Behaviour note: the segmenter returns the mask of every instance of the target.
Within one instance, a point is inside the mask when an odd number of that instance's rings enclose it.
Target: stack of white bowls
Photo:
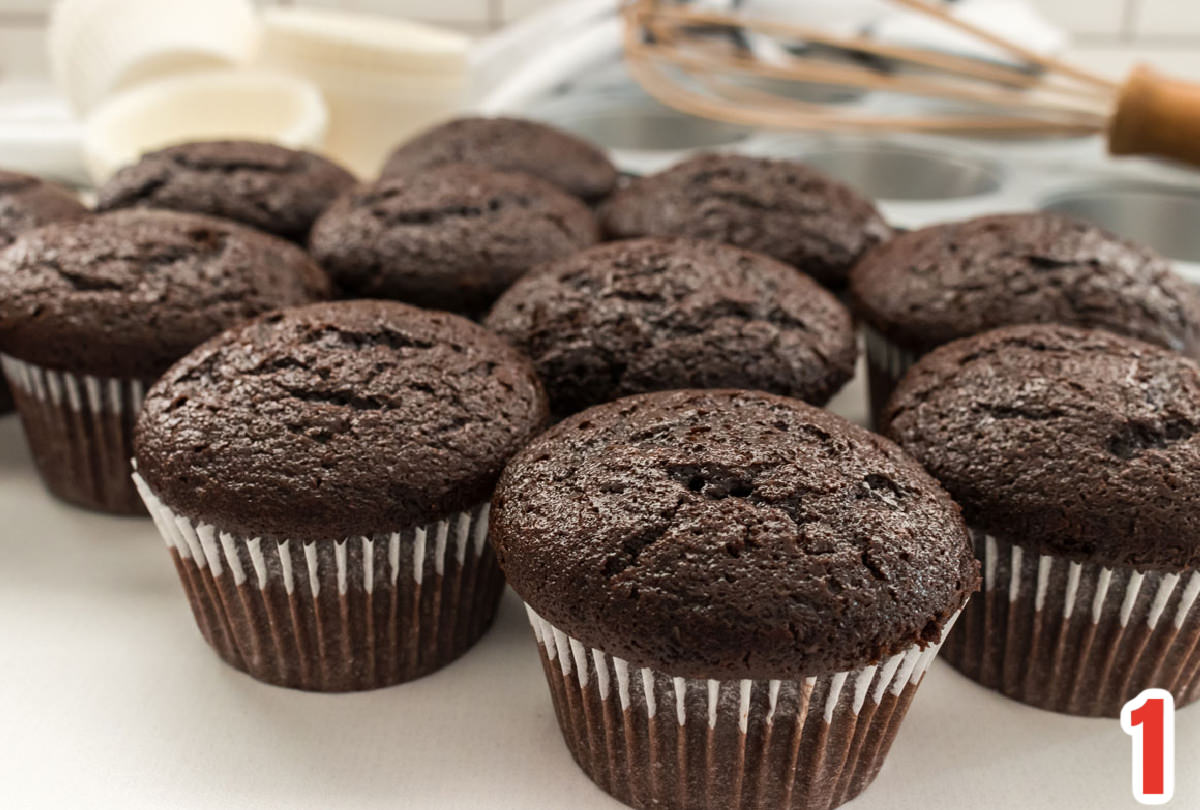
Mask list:
[[[48,41],[53,78],[84,123],[83,151],[88,171],[97,183],[148,150],[193,139],[248,138],[323,151],[364,176],[376,172],[389,147],[413,131],[460,110],[466,99],[468,39],[455,33],[393,19],[316,9],[272,8],[261,14],[249,0],[59,0],[52,17]]]

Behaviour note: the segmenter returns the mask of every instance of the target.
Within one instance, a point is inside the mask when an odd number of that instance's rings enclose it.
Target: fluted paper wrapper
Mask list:
[[[143,380],[98,377],[51,370],[4,355],[0,357],[36,465],[49,490],[59,498],[89,508],[121,514],[144,514],[144,509],[130,479],[134,423],[144,398],[146,384]]]
[[[979,532],[972,532],[977,556],[982,560],[984,586],[966,607],[957,628],[945,644],[943,657],[963,674],[1018,701],[1049,710],[1078,715],[1119,717],[1123,704],[1147,688],[1168,689],[1179,707],[1200,698],[1200,572],[1140,572],[1131,568],[1111,568],[1033,552]]]
[[[872,427],[877,427],[885,405],[899,382],[908,370],[916,363],[920,356],[916,353],[900,347],[869,326],[864,326],[866,353],[868,394],[870,410],[869,414]]]
[[[707,680],[675,678],[587,647],[541,618],[527,605],[563,737],[576,762],[599,787],[635,808],[748,810],[761,807],[824,810],[845,803],[866,788],[878,773],[916,690],[938,647],[915,647],[860,670],[801,680]]]
[[[487,503],[434,523],[382,535],[315,542],[240,537],[172,512],[136,474],[135,482],[170,551],[199,628],[211,647],[228,663],[262,681],[292,688],[329,692],[373,689],[407,681],[437,670],[464,653],[488,630],[495,616],[504,581],[487,540]]]

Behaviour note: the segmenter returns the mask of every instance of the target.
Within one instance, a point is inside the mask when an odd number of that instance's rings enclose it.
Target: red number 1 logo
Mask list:
[[[1137,802],[1146,805],[1161,805],[1171,800],[1175,784],[1175,740],[1174,703],[1172,695],[1164,689],[1147,689],[1124,705],[1121,714],[1121,728],[1132,737],[1132,793]]]

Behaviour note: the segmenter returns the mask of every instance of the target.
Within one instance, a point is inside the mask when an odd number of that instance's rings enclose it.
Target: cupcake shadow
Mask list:
[[[463,657],[428,677],[367,693],[324,694],[271,688],[213,661],[203,676],[225,695],[223,711],[234,714],[240,734],[231,735],[221,761],[246,763],[243,767],[222,774],[227,790],[249,806],[277,802],[282,787],[270,779],[287,777],[286,795],[337,796],[340,804],[357,807],[420,806],[421,799],[455,796],[456,806],[486,806],[494,786],[503,785],[507,794],[544,797],[546,806],[601,810],[620,806],[592,786],[562,747],[553,714],[547,702],[541,668],[521,603],[507,592],[494,627]],[[208,777],[201,769],[181,769],[180,796]]]
[[[47,603],[61,597],[70,600],[154,599],[176,596],[175,574],[162,550],[162,543],[149,520],[136,517],[103,515],[56,501],[25,469],[13,476],[0,464],[0,487],[13,487],[4,503],[21,505],[20,510],[4,513],[5,529],[0,531],[0,553],[5,561],[0,570],[0,590],[29,592]]]
[[[959,672],[944,660],[936,660],[927,675],[922,694],[914,703],[895,748],[893,767],[905,770],[916,765],[905,760],[920,758],[925,747],[920,741],[940,737],[938,749],[952,752],[952,761],[938,763],[936,768],[922,767],[932,789],[943,773],[960,769],[984,768],[1012,760],[1048,761],[1056,750],[1077,745],[1081,739],[1089,738],[1106,729],[1124,735],[1111,719],[1068,716],[1046,711],[1016,701],[981,686]],[[988,732],[983,734],[973,718],[988,717]],[[909,770],[906,778],[914,778],[913,770]]]
[[[32,463],[26,443],[22,435],[19,417],[14,413],[0,414],[0,475],[11,471],[15,473],[31,467]]]

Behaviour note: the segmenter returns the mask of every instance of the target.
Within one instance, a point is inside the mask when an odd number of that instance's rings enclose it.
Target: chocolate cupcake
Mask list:
[[[587,776],[620,800],[639,808],[787,808],[825,810],[855,797],[874,779],[938,644],[979,580],[959,510],[931,478],[891,443],[824,411],[791,399],[758,392],[685,390],[632,396],[573,415],[535,440],[507,466],[493,500],[491,539],[509,583],[526,602],[565,742]]]
[[[807,276],[768,257],[718,243],[692,239],[648,238],[600,245],[529,272],[497,301],[485,323],[530,355],[548,391],[554,413],[564,415],[629,394],[676,388],[746,388],[793,396],[815,404],[823,404],[852,376],[856,357],[856,337],[850,315],[835,297]]]
[[[474,315],[483,313],[495,298],[530,267],[576,252],[598,240],[597,225],[585,204],[548,183],[528,175],[495,171],[481,166],[454,164],[426,171],[411,177],[395,177],[357,188],[335,202],[315,224],[311,238],[311,251],[348,297],[397,299],[436,309]]]
[[[87,214],[87,210],[74,194],[66,189],[31,176],[0,170],[0,250],[10,244],[21,232],[54,222],[80,219]],[[13,408],[12,394],[0,375],[0,414],[9,413]]]
[[[432,672],[465,652],[490,626],[504,582],[486,540],[489,497],[506,460],[545,423],[546,398],[527,360],[497,337],[465,319],[395,303],[364,300],[311,305],[268,315],[213,339],[182,359],[150,391],[136,429],[137,486],[167,542],[204,638],[226,662],[264,682],[317,691],[361,690],[390,685]]]
[[[968,677],[1019,701],[1058,712],[1118,717],[1123,704],[1148,687],[1168,689],[1180,707],[1200,697],[1200,484],[1200,366],[1182,355],[1106,331],[1051,325],[1006,327],[952,343],[922,357],[903,380],[885,410],[885,431],[938,478],[963,509],[983,571],[985,591],[970,604],[945,647],[945,658]]]
[[[700,154],[660,173],[635,179],[612,196],[600,210],[602,228],[613,239],[652,235],[696,237],[724,242],[768,255],[799,268],[828,287],[842,287],[851,268],[865,252],[889,238],[892,233],[872,203],[849,188],[797,162],[730,154]]]
[[[305,242],[315,219],[334,199],[354,185],[355,179],[349,172],[322,156],[269,143],[234,140],[186,143],[147,153],[136,163],[117,172],[98,191],[98,210],[108,210],[133,207],[157,208],[205,214],[226,218],[298,242]]]
[[[36,465],[52,493],[72,503],[112,512],[135,513],[143,511],[130,479],[133,422],[147,385],[192,348],[227,327],[272,309],[328,297],[329,281],[301,249],[282,240],[212,217],[161,211],[120,211],[25,232],[0,255],[0,359],[14,394]]]
[[[1051,213],[1023,213],[990,216],[906,233],[870,253],[851,273],[850,292],[855,309],[865,323],[872,418],[876,419],[897,381],[919,356],[944,343],[1001,326],[1047,322],[1106,329],[1200,357],[1200,294],[1171,271],[1170,263],[1146,247],[1119,238],[1092,225]]]
[[[387,160],[382,172],[382,177],[412,177],[432,168],[454,163],[472,163],[503,171],[522,172],[539,177],[584,200],[595,201],[605,197],[615,187],[617,171],[602,150],[566,132],[539,122],[513,118],[466,117],[447,122],[426,131],[396,148]]]
[[[73,193],[67,189],[32,176],[0,170],[0,249],[13,242],[20,233],[51,223],[81,219],[88,213],[86,208]]]

